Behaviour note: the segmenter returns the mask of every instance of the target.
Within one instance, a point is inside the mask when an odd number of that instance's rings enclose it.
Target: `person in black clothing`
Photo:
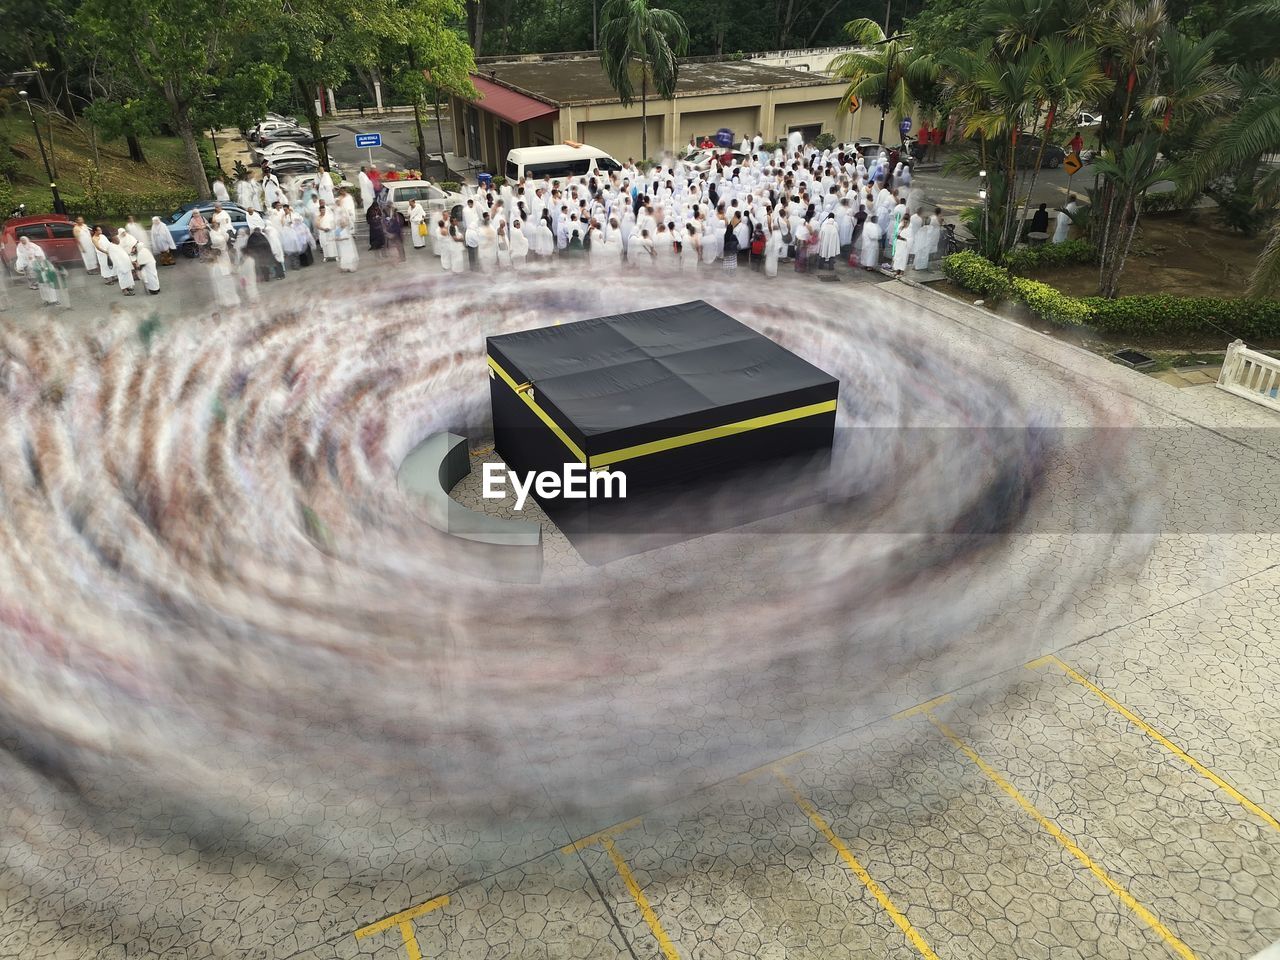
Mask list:
[[[1031,233],[1048,233],[1048,228],[1049,216],[1047,210],[1047,204],[1041,203],[1032,217],[1030,229]]]
[[[246,252],[254,261],[256,275],[259,282],[266,282],[274,276],[275,260],[268,239],[260,228],[254,228],[249,237],[246,244]]]
[[[366,220],[369,232],[369,250],[378,251],[378,257],[384,256],[384,249],[386,241],[382,208],[378,202],[371,203],[366,213]]]

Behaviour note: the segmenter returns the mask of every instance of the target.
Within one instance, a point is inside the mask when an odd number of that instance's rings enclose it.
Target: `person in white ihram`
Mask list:
[[[426,229],[427,211],[414,199],[409,200],[408,215],[409,228],[413,246],[416,250],[426,247]]]
[[[324,262],[331,262],[337,259],[338,252],[335,234],[336,225],[333,211],[321,200],[315,222],[315,226],[318,236]]]
[[[335,200],[333,180],[326,168],[321,168],[318,174],[316,184],[316,190],[318,198],[331,207]]]
[[[361,208],[367,210],[374,200],[374,188],[372,179],[368,175],[365,168],[361,166],[357,181],[361,196]]]
[[[214,180],[211,187],[214,198],[219,202],[224,203],[229,203],[231,198],[225,182],[219,177]]]
[[[119,287],[125,296],[133,296],[135,283],[133,272],[133,263],[127,250],[123,244],[122,238],[119,234],[114,240],[109,242],[109,254]]]
[[[1072,216],[1080,209],[1075,195],[1071,195],[1066,206],[1058,211],[1054,233],[1051,243],[1058,244],[1065,242],[1068,238],[1072,222]]]
[[[144,287],[150,295],[160,294],[160,287],[156,259],[151,249],[145,244],[139,243],[135,250],[135,259],[140,272]]]
[[[85,222],[83,217],[77,217],[73,230],[73,235],[77,243],[85,269],[89,273],[96,273],[99,268],[95,248],[92,241],[92,231]]]

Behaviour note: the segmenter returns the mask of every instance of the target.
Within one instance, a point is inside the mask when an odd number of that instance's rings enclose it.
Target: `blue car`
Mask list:
[[[216,201],[198,201],[183,206],[166,220],[167,224],[179,251],[190,257],[194,257],[198,252],[190,235],[190,220],[195,210],[199,209],[206,222],[211,221]],[[247,214],[245,210],[234,203],[223,203],[221,208],[231,216],[233,229],[237,231],[247,226]]]

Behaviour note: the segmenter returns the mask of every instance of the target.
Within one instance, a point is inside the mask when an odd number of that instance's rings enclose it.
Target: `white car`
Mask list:
[[[714,162],[718,162],[726,151],[722,149],[703,149],[690,156],[685,158],[684,162],[698,171],[706,171],[710,170]],[[732,154],[734,165],[740,165],[752,155],[734,148],[728,151]]]
[[[456,205],[465,204],[467,198],[464,194],[448,192],[426,180],[408,180],[388,181],[384,179],[382,183],[388,192],[388,199],[400,213],[407,215],[409,201],[413,199],[430,211],[449,211]]]
[[[309,145],[288,141],[276,141],[271,143],[254,147],[255,152],[264,156],[269,156],[276,153],[292,151],[316,154],[315,148]]]
[[[1101,114],[1089,112],[1080,112],[1074,119],[1075,125],[1085,127],[1097,126],[1102,123],[1103,119]]]

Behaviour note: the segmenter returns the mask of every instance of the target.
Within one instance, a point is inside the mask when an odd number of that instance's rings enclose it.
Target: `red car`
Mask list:
[[[79,249],[73,233],[74,220],[64,215],[48,214],[12,218],[5,223],[0,238],[0,257],[6,268],[12,269],[18,241],[24,235],[43,248],[50,262],[61,264],[81,263]]]

